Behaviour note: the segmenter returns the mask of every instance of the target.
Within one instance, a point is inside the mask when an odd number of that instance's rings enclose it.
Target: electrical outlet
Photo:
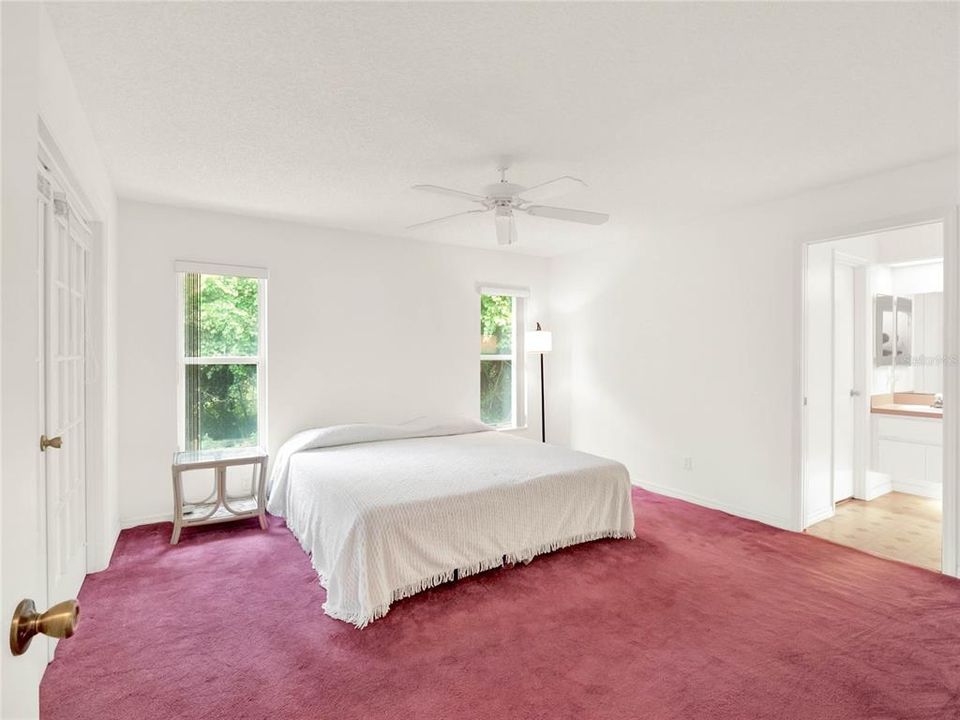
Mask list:
[[[691,471],[693,470],[693,457],[685,457],[683,461],[683,466],[684,470]]]

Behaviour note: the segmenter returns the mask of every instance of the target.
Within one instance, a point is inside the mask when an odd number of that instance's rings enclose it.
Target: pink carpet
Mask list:
[[[386,617],[362,631],[323,615],[324,594],[305,554],[279,520],[265,533],[248,524],[187,531],[179,547],[169,547],[169,523],[123,532],[109,570],[87,578],[81,593],[82,621],[75,638],[61,644],[40,688],[43,720],[171,718],[374,720],[573,718],[718,720],[722,719],[960,718],[960,583],[917,569],[637,490],[637,541],[597,541],[538,558],[528,566],[490,572],[398,602]]]

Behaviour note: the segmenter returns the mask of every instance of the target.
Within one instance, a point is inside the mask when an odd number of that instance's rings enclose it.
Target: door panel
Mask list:
[[[86,283],[89,247],[89,237],[86,228],[72,213],[65,199],[56,196],[49,210],[52,214],[45,237],[45,285],[46,317],[44,362],[45,366],[45,435],[61,438],[61,448],[48,448],[45,453],[47,517],[48,593],[51,598],[75,598],[86,572],[85,381],[86,327]]]
[[[855,398],[852,393],[857,386],[855,372],[855,345],[856,341],[855,322],[854,270],[851,265],[834,264],[834,444],[833,461],[834,466],[833,499],[836,502],[852,497],[854,493],[855,422]]]

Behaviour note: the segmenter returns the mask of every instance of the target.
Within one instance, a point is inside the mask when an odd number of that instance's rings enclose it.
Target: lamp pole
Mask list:
[[[544,374],[544,353],[540,351],[540,364],[541,398],[541,415],[542,437],[542,443],[545,443],[545,397]],[[539,329],[539,322],[538,324],[538,331]]]
[[[535,330],[531,331],[526,334],[526,350],[530,353],[538,353],[540,356],[540,379],[541,401],[541,441],[545,444],[545,387],[544,364],[544,354],[552,351],[552,333],[543,329],[538,321]]]

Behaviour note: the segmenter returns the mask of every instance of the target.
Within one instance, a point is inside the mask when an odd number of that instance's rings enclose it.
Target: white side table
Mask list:
[[[179,541],[182,528],[258,517],[262,530],[267,528],[265,513],[266,472],[268,456],[263,448],[232,448],[225,449],[178,452],[174,454],[172,469],[174,497],[174,527],[170,543],[175,546]],[[183,471],[213,469],[215,473],[215,489],[204,501],[193,503],[184,502],[182,478]],[[249,493],[229,497],[226,486],[227,467],[249,465],[253,468]]]

